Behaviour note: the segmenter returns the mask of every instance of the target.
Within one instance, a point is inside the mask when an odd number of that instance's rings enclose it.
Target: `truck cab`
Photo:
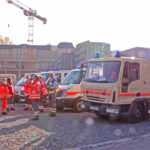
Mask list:
[[[147,71],[150,66],[150,61],[140,59],[124,57],[110,57],[108,58],[99,58],[91,59],[88,64],[84,81],[82,83],[82,90],[83,96],[81,106],[82,110],[95,113],[99,117],[109,117],[115,119],[119,119],[117,118],[123,117],[127,119],[131,122],[138,122],[143,120],[147,116],[150,94],[150,76]]]

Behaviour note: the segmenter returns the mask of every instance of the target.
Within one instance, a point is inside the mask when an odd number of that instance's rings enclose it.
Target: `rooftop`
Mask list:
[[[74,48],[73,44],[69,42],[61,42],[56,46],[59,48]]]
[[[16,49],[14,48],[19,49],[25,48],[24,49],[30,48],[28,47],[31,45],[26,44],[23,44],[19,45],[0,45],[0,49]],[[50,50],[51,49],[51,45],[33,45],[33,48],[39,50]]]

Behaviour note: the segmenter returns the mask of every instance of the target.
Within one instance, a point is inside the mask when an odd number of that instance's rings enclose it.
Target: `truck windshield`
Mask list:
[[[113,83],[117,82],[120,70],[120,65],[122,64],[118,61],[114,62],[116,61],[104,61],[102,62],[94,62],[89,64],[87,70],[85,78],[86,83],[87,82],[92,82],[109,83]]]
[[[75,84],[80,84],[81,79],[80,76],[80,71],[70,71],[72,72],[68,73],[66,77],[62,80],[61,85]]]

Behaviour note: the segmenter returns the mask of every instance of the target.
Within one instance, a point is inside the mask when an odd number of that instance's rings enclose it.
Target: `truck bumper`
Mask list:
[[[129,112],[121,112],[121,106],[117,105],[103,104],[96,105],[95,103],[95,105],[90,102],[84,101],[82,101],[81,105],[81,109],[84,111],[88,112],[92,112],[96,114],[99,114],[105,116],[110,116],[110,115],[118,118],[120,117],[127,118],[129,114],[127,113]]]
[[[72,108],[74,103],[74,99],[73,98],[63,97],[57,97],[56,100],[57,107],[61,108],[62,107],[71,107]]]

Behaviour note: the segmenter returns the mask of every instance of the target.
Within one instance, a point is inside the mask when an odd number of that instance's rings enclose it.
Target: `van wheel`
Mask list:
[[[77,113],[82,112],[81,105],[81,100],[80,99],[76,99],[73,105],[73,108],[74,112],[79,112]]]
[[[136,104],[136,102],[133,106],[133,108],[132,108],[128,118],[128,120],[130,123],[134,123],[141,122],[144,118],[144,110],[142,109],[144,109],[142,105],[140,104]]]
[[[64,107],[57,107],[57,111],[59,112],[63,111]]]
[[[101,119],[102,118],[107,118],[109,116],[98,114],[99,113],[95,113],[96,116]]]

